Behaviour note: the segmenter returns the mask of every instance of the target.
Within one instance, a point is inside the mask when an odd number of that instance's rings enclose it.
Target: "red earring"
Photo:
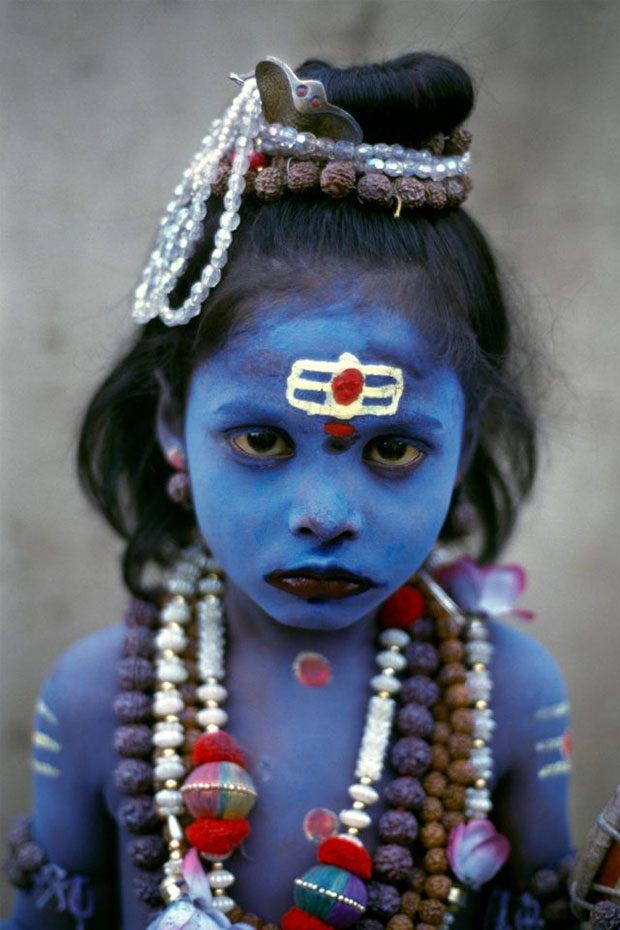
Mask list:
[[[187,508],[191,507],[191,489],[189,475],[187,469],[186,457],[182,449],[178,447],[173,447],[167,452],[166,457],[169,464],[175,471],[169,478],[166,485],[166,492],[172,501]]]

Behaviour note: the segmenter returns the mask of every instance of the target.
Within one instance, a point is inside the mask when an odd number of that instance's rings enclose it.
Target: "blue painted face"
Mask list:
[[[445,517],[458,471],[465,401],[455,372],[433,364],[430,349],[414,325],[378,306],[363,310],[348,301],[323,302],[319,305],[308,300],[291,309],[269,308],[258,325],[231,333],[225,345],[196,368],[191,381],[185,418],[185,439],[194,505],[202,535],[232,581],[260,608],[281,624],[307,629],[342,629],[373,611],[420,566],[434,544]],[[286,381],[294,362],[302,358],[335,362],[343,352],[354,354],[363,363],[401,368],[405,385],[396,411],[388,416],[364,415],[351,418],[356,434],[345,439],[330,438],[324,430],[331,416],[312,415],[286,401]]]

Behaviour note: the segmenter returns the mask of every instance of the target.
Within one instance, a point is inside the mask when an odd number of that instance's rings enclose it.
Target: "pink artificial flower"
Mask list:
[[[499,870],[510,856],[510,843],[505,836],[497,832],[490,820],[471,820],[467,824],[459,823],[451,830],[447,851],[447,855],[451,868],[459,880],[475,889],[491,879]]]
[[[480,614],[496,618],[500,617],[515,616],[522,620],[529,621],[533,620],[535,615],[530,611],[514,608],[514,603],[523,592],[526,585],[526,574],[524,569],[517,564],[495,565],[480,567],[470,556],[464,556],[454,561],[437,567],[433,573],[438,583],[443,587],[463,610],[469,613]]]

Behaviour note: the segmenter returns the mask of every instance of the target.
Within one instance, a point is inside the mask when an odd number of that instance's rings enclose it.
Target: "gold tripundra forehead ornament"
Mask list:
[[[299,79],[288,65],[272,57],[259,62],[253,74],[232,77],[243,86],[223,116],[213,122],[176,189],[161,221],[155,245],[136,291],[133,312],[134,321],[143,324],[158,316],[168,326],[183,325],[198,315],[210,291],[219,283],[235,228],[239,227],[242,199],[251,195],[268,202],[286,194],[313,191],[338,199],[353,195],[372,206],[394,207],[397,217],[402,207],[438,209],[462,204],[470,189],[470,134],[461,127],[448,136],[436,135],[419,151],[397,145],[363,143],[361,127],[349,113],[329,102],[321,81]],[[224,199],[210,259],[190,288],[189,296],[175,309],[169,300],[204,234],[203,225],[212,193]]]

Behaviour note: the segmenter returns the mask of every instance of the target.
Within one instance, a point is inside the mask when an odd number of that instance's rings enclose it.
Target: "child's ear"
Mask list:
[[[160,370],[155,370],[155,377],[159,386],[159,396],[156,415],[156,436],[164,457],[176,467],[175,462],[171,462],[171,457],[178,458],[179,453],[184,459],[185,451],[183,416],[182,411],[172,395],[169,383]]]

